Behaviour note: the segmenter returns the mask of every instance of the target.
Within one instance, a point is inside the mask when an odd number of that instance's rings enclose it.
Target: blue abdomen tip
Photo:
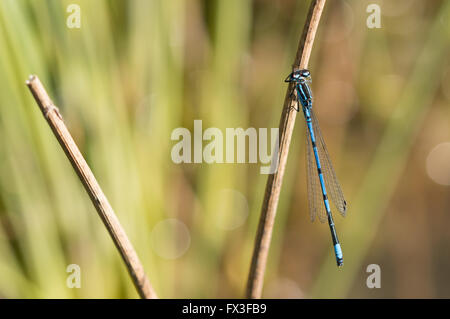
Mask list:
[[[343,259],[343,255],[341,247],[339,243],[335,245],[334,244],[335,253],[337,258],[339,259]]]

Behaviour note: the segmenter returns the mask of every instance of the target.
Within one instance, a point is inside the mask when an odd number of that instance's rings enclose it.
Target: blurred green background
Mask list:
[[[192,130],[194,118],[203,120],[203,128],[278,127],[286,86],[283,80],[290,71],[310,1],[294,0],[131,0],[0,0],[0,298],[99,298],[138,297],[122,261],[80,183],[24,83],[30,73],[38,75],[54,101],[132,241],[160,298],[243,297],[267,175],[259,174],[260,164],[173,164],[170,153],[175,142],[170,139],[172,130],[180,126]],[[336,268],[327,224],[309,223],[304,156],[304,126],[301,115],[297,119],[279,205],[263,295],[272,298],[361,298],[450,297],[450,198],[449,193],[450,175],[450,1],[396,0],[328,0],[310,60],[316,112],[349,206],[347,218],[335,217],[345,257],[344,269]],[[381,28],[373,30],[366,26],[368,4],[379,4],[382,11]],[[68,264],[78,264],[81,269],[81,289],[69,289],[66,284]],[[368,264],[381,266],[381,289],[369,289],[366,285]],[[73,3],[81,7],[81,28],[67,28],[68,6]]]

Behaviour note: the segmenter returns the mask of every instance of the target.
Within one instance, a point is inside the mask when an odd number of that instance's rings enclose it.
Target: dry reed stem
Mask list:
[[[82,155],[63,121],[58,109],[51,100],[37,76],[31,76],[26,83],[34,97],[48,123],[63,149],[80,179],[90,197],[92,202],[109,233],[112,238],[124,261],[135,286],[141,298],[158,298],[145,274],[144,269],[133,247],[106,197]]]
[[[254,248],[247,286],[246,295],[247,298],[260,298],[261,296],[267,259],[280,192],[286,165],[292,134],[297,113],[293,108],[297,103],[296,98],[293,94],[293,83],[290,83],[286,94],[279,127],[280,139],[278,158],[278,170],[273,174],[269,175],[266,187]],[[293,65],[293,69],[303,69],[307,68],[314,40],[321,16],[326,0],[312,0],[302,35],[299,44],[296,57]]]

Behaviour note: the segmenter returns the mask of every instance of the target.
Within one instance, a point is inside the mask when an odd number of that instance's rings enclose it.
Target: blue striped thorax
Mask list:
[[[296,85],[297,92],[299,100],[303,107],[311,107],[313,98],[311,90],[308,84],[312,82],[311,77],[309,70],[305,69],[297,70],[291,73],[285,80],[285,82],[294,82]]]

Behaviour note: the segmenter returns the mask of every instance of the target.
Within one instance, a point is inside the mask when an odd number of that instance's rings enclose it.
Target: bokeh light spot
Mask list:
[[[299,299],[304,298],[304,293],[296,282],[290,279],[286,278],[279,278],[269,283],[266,289],[265,298],[278,299],[282,298],[285,299]]]
[[[445,142],[438,145],[431,150],[426,160],[426,168],[428,176],[435,182],[441,185],[450,185],[450,142]]]
[[[189,248],[191,241],[190,232],[184,223],[179,220],[174,218],[166,219],[157,223],[153,229],[151,236],[151,244],[154,251],[161,257],[167,259],[175,259],[181,257]]]
[[[381,2],[382,13],[384,16],[395,17],[407,14],[410,9],[414,6],[417,11],[417,7],[420,6],[423,1],[411,0],[394,0],[396,1],[389,0],[385,0]]]
[[[217,227],[226,230],[232,230],[237,228],[243,225],[248,217],[249,211],[248,203],[246,198],[241,192],[231,189],[222,189],[219,193],[216,209],[217,215],[217,221],[216,223]]]
[[[349,38],[353,30],[354,24],[354,14],[352,6],[345,0],[341,0],[336,2],[333,15],[330,22],[332,26],[328,30],[325,36],[324,40],[329,43],[337,43]]]

